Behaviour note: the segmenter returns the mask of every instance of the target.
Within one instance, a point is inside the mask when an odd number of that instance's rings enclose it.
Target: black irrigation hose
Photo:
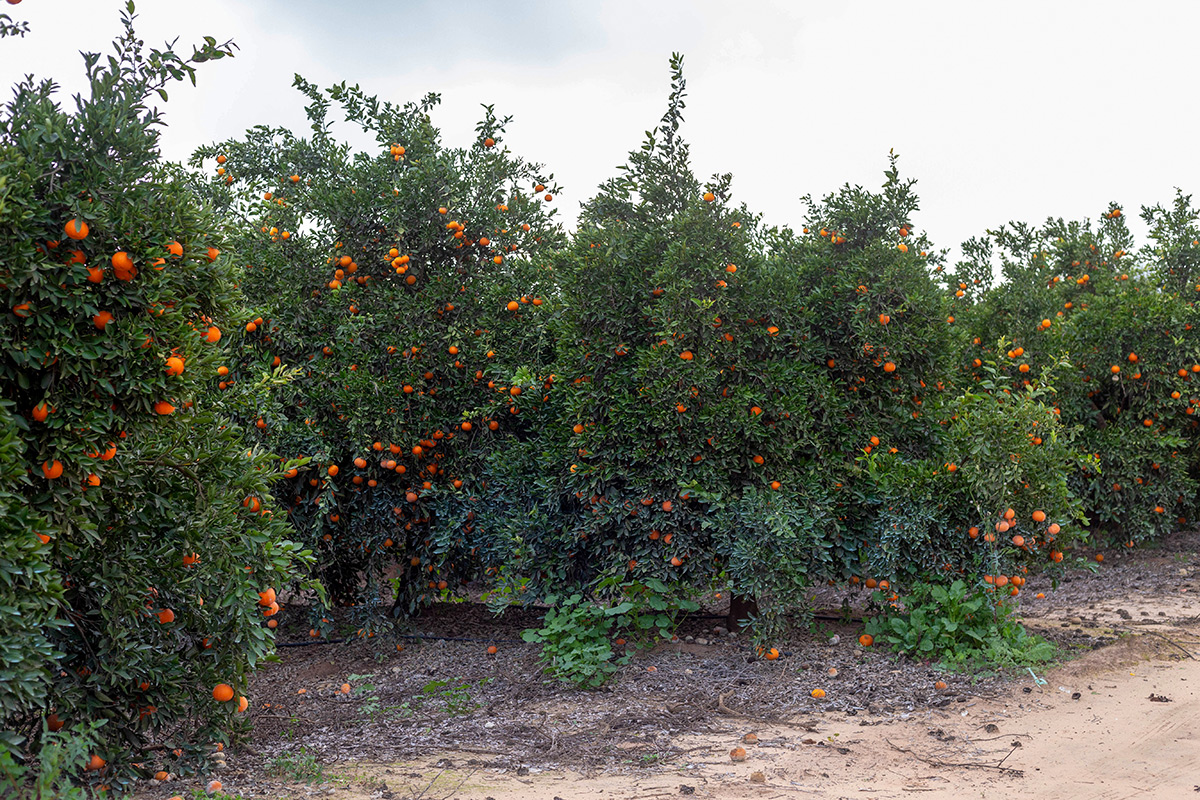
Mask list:
[[[527,644],[523,639],[508,639],[465,637],[433,636],[406,634],[395,634],[393,638],[422,641],[426,640],[433,641],[452,641],[496,644],[500,643],[509,644]],[[276,647],[301,647],[342,643],[350,640],[344,638],[325,640],[319,639],[310,641],[288,642],[282,642],[276,643]]]

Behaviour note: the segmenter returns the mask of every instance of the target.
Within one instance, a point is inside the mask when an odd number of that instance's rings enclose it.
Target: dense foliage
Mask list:
[[[1095,222],[1010,223],[964,244],[962,260],[951,265],[917,225],[918,195],[891,155],[878,191],[848,185],[809,203],[799,228],[771,228],[734,196],[732,175],[696,178],[682,134],[685,93],[681,56],[672,58],[672,87],[663,121],[585,205],[573,234],[556,224],[554,176],[504,147],[506,123],[487,105],[470,147],[447,148],[432,120],[438,96],[395,106],[343,83],[323,90],[297,77],[312,129],[306,137],[268,126],[197,150],[188,169],[159,160],[160,117],[149,102],[201,62],[233,53],[210,39],[189,58],[144,48],[132,29],[131,4],[113,57],[85,56],[91,89],[71,112],[55,103],[53,83],[21,82],[0,123],[0,555],[0,779],[58,787],[56,775],[119,786],[135,774],[202,768],[208,745],[235,733],[249,670],[269,656],[277,588],[310,592],[313,636],[326,634],[323,599],[351,606],[365,637],[432,602],[478,592],[497,609],[540,600],[557,606],[526,639],[540,644],[550,673],[595,686],[704,599],[756,599],[756,637],[769,645],[819,581],[874,589],[876,641],[920,657],[1013,662],[1046,656],[1011,617],[1030,570],[1060,571],[1085,546],[1136,545],[1193,522],[1198,498],[1200,215],[1184,195],[1143,211],[1151,242],[1137,248],[1115,203]],[[335,136],[334,111],[374,141],[359,151]],[[4,16],[6,36],[27,32]]]
[[[96,782],[120,785],[135,771],[146,776],[164,762],[181,771],[201,767],[213,741],[227,738],[251,669],[271,652],[272,643],[259,593],[290,580],[299,551],[282,516],[272,517],[268,487],[281,471],[278,459],[248,445],[234,419],[205,394],[206,379],[222,360],[220,330],[240,302],[221,227],[208,208],[198,202],[180,170],[158,160],[159,115],[147,100],[198,62],[230,52],[210,40],[187,62],[170,51],[145,50],[132,29],[131,7],[113,57],[85,56],[91,91],[69,112],[55,103],[53,82],[22,82],[0,116],[0,341],[0,506],[0,597],[2,670],[0,674],[0,760],[11,767],[37,753],[48,734],[62,728],[93,747],[62,768],[69,773],[84,769]]]

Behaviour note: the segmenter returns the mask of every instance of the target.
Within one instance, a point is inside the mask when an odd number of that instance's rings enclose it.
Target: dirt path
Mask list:
[[[1169,540],[1156,550],[1111,554],[1102,572],[1069,572],[1058,587],[1034,577],[1019,610],[1027,627],[1059,642],[1074,659],[1055,669],[1008,680],[939,672],[934,667],[857,646],[858,625],[824,621],[789,641],[779,662],[755,660],[741,638],[715,634],[702,620],[680,631],[680,641],[642,654],[599,692],[583,692],[544,678],[535,649],[518,642],[520,629],[537,621],[517,614],[495,619],[468,605],[439,608],[419,621],[430,641],[403,640],[403,652],[364,643],[284,649],[284,660],[255,677],[254,737],[248,747],[233,750],[220,773],[228,798],[331,798],[335,800],[547,800],[663,798],[1010,798],[1200,798],[1200,698],[1200,531]],[[160,800],[204,784],[196,777],[139,786],[137,800]],[[732,762],[729,751],[740,744],[747,752],[745,761]],[[483,643],[500,642],[499,655],[483,655]],[[814,685],[829,690],[822,702],[808,696]],[[837,608],[838,597],[820,597],[818,607]]]
[[[498,766],[476,753],[445,750],[434,757],[387,763],[357,762],[331,768],[339,778],[319,787],[292,785],[295,797],[322,796],[343,800],[406,800],[410,798],[460,798],[464,800],[627,800],[691,795],[698,798],[926,798],[930,800],[1024,796],[1050,799],[1194,798],[1200,790],[1200,659],[1200,624],[1178,617],[1184,605],[1167,596],[1140,599],[1120,613],[1109,607],[1060,608],[1031,620],[1032,626],[1097,625],[1121,635],[1118,641],[1057,669],[1012,685],[1011,691],[994,700],[970,699],[885,720],[867,720],[844,714],[827,714],[815,725],[758,724],[747,718],[721,718],[710,731],[679,738],[686,755],[669,764],[646,763],[631,746],[630,759],[618,759],[588,773]],[[745,762],[733,763],[729,751],[740,744],[748,752]],[[757,743],[742,742],[750,732],[758,737]]]

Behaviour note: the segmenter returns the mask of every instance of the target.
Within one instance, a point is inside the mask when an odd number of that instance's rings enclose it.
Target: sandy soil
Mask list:
[[[920,796],[929,800],[1006,797],[1119,799],[1196,797],[1200,783],[1200,732],[1195,723],[1200,706],[1200,661],[1183,654],[1200,646],[1200,629],[1171,626],[1154,634],[1135,634],[1045,675],[1016,684],[1004,699],[957,704],[878,724],[843,716],[812,727],[758,724],[751,720],[725,720],[720,731],[683,737],[680,743],[689,754],[668,767],[640,768],[630,764],[618,772],[491,768],[470,753],[445,752],[437,758],[398,763],[359,762],[342,770],[343,779],[324,786],[326,796],[348,800],[430,797],[470,800],[563,800],[657,798],[687,795],[715,798],[776,798],[793,797],[882,799]],[[748,752],[745,762],[733,763],[729,751],[740,745]],[[313,788],[292,786],[296,797],[306,796]],[[757,744],[743,744],[744,735],[756,734]]]
[[[714,798],[1089,798],[1089,800],[1200,797],[1200,732],[1195,724],[1200,698],[1200,585],[1200,534],[1191,534],[1147,552],[1112,554],[1099,574],[1077,573],[1055,590],[1031,580],[1030,593],[1046,590],[1046,599],[1027,598],[1021,609],[1027,625],[1081,655],[1050,671],[1005,679],[939,674],[930,667],[853,646],[855,626],[831,623],[790,643],[786,658],[770,663],[755,659],[732,637],[701,646],[685,641],[641,656],[602,693],[580,692],[538,679],[535,655],[507,644],[499,657],[482,658],[478,640],[415,645],[384,660],[364,649],[305,648],[283,651],[285,662],[264,673],[255,695],[263,699],[250,747],[232,752],[221,776],[228,796],[273,798],[526,800],[624,799],[687,796]],[[514,629],[448,613],[425,621],[443,635],[512,637],[529,619],[509,620]],[[467,710],[446,714],[442,692],[417,702],[430,680],[471,683]],[[322,779],[309,785],[271,768],[283,754],[314,756]],[[342,697],[337,690],[348,675],[374,672],[386,688]],[[184,779],[139,790],[138,798],[162,800],[202,782]],[[363,704],[393,704],[411,702],[416,713],[383,720]],[[813,701],[806,693],[816,681],[830,688],[826,701]],[[730,750],[740,745],[748,752],[741,763],[731,760]],[[931,685],[939,677],[951,684],[939,692]],[[824,673],[832,663],[841,673],[835,680]]]

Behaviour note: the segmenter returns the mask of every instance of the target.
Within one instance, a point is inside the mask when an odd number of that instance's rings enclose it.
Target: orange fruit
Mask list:
[[[97,771],[104,768],[106,761],[98,755],[92,753],[85,768],[86,771]]]
[[[44,422],[48,416],[54,409],[45,401],[43,401],[33,408],[32,415],[35,421],[40,422]]]
[[[818,688],[812,690],[810,694],[813,698],[820,699],[826,696],[825,690]]]
[[[172,414],[177,408],[165,400],[161,400],[154,403],[153,408],[156,414],[164,416]]]
[[[58,459],[50,461],[43,462],[42,469],[43,473],[46,478],[51,480],[59,478],[63,472],[63,465]]]
[[[87,222],[77,218],[67,222],[64,228],[64,232],[67,237],[73,240],[81,240],[87,237],[89,232],[89,227]]]
[[[860,645],[864,647],[870,647],[873,643],[873,636],[865,633],[860,636],[858,640]]]
[[[226,702],[233,699],[234,695],[234,691],[230,685],[224,683],[220,683],[213,688],[212,693],[213,698],[219,702]]]

